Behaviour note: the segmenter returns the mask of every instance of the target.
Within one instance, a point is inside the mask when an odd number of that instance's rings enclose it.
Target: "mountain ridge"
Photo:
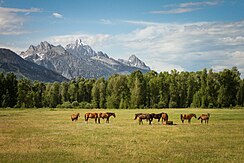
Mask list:
[[[69,79],[76,78],[76,77],[93,78],[105,77],[106,78],[114,74],[128,74],[136,70],[140,70],[144,73],[151,69],[142,61],[134,55],[131,56],[133,61],[120,60],[116,60],[110,57],[105,53],[101,51],[96,52],[88,45],[83,44],[81,40],[76,40],[76,42],[72,44],[68,44],[65,48],[60,45],[56,46],[51,44],[46,41],[42,42],[36,46],[32,45],[24,52],[21,52],[20,56],[27,60],[52,70],[60,74]]]
[[[9,49],[1,48],[0,49],[0,72],[6,73],[11,72],[13,72],[17,77],[18,78],[22,78],[24,77],[33,80],[33,81],[36,80],[44,82],[53,82],[57,81],[60,82],[64,81],[68,81],[68,79],[67,79],[61,75],[46,68],[36,64],[32,62],[27,61],[22,58],[17,54]]]

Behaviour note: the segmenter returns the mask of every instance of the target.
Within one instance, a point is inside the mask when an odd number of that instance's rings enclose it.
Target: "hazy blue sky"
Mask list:
[[[110,56],[117,59],[120,58],[127,59],[132,53],[137,56],[153,69],[157,71],[167,71],[173,69],[189,71],[196,71],[205,68],[212,68],[216,71],[237,66],[243,76],[244,72],[244,0],[133,0],[0,0],[0,47],[4,47],[9,48],[18,53],[28,48],[30,44],[36,45],[41,41],[47,41],[55,45],[60,44],[64,46],[76,39],[81,38],[85,44],[88,44],[97,51],[101,50],[105,52]]]

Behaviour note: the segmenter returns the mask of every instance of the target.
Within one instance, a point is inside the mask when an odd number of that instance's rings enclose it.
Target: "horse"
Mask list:
[[[160,120],[162,117],[162,115],[163,113],[156,114],[152,113],[154,119],[158,119],[158,122],[160,122]]]
[[[202,123],[204,119],[206,125],[207,122],[207,125],[210,117],[210,113],[206,113],[208,114],[202,114],[198,119],[198,120],[201,119],[201,123]]]
[[[100,118],[102,118],[102,119],[106,118],[106,123],[109,123],[109,119],[111,115],[112,116],[115,118],[116,117],[115,113],[109,112],[105,112],[107,113],[99,113],[98,116],[98,121],[100,124]]]
[[[162,119],[162,124],[167,122],[168,120],[168,114],[166,113],[162,113],[162,117],[161,115]]]
[[[183,114],[185,115],[181,114],[180,117],[183,124],[185,119],[186,120],[187,118],[188,122],[189,124],[190,122],[192,117],[198,118],[196,116],[196,114]]]
[[[138,113],[136,114],[135,115],[134,121],[135,120],[138,118],[139,120],[139,125],[144,123],[141,121],[144,119],[145,119],[150,122],[149,123],[150,126],[153,119],[154,113],[150,114],[144,113]]]
[[[95,119],[95,123],[97,123],[98,115],[98,113],[86,113],[84,117],[86,122],[88,123],[88,119],[91,118]]]
[[[74,121],[74,120],[77,121],[78,119],[79,116],[80,118],[80,114],[78,113],[76,114],[72,114],[71,116],[71,120]]]

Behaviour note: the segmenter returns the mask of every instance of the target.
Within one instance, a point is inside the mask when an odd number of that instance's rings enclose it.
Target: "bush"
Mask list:
[[[177,108],[177,103],[175,101],[171,101],[169,104],[169,108]]]
[[[208,108],[213,108],[214,107],[213,103],[209,103]]]
[[[92,109],[93,107],[93,105],[87,102],[82,102],[78,105],[82,108],[87,109]]]
[[[60,105],[61,104],[57,105],[57,108],[73,108],[72,104],[69,102],[64,102],[64,103]]]
[[[158,108],[167,108],[167,106],[165,102],[161,101],[158,103]]]
[[[79,103],[77,101],[73,101],[72,103],[72,107],[79,107]]]

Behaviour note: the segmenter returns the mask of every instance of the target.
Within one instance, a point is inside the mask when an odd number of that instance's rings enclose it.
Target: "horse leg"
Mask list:
[[[190,123],[191,119],[188,119],[188,123]]]
[[[201,125],[203,121],[201,118]]]
[[[109,118],[107,118],[106,123],[109,123]]]

